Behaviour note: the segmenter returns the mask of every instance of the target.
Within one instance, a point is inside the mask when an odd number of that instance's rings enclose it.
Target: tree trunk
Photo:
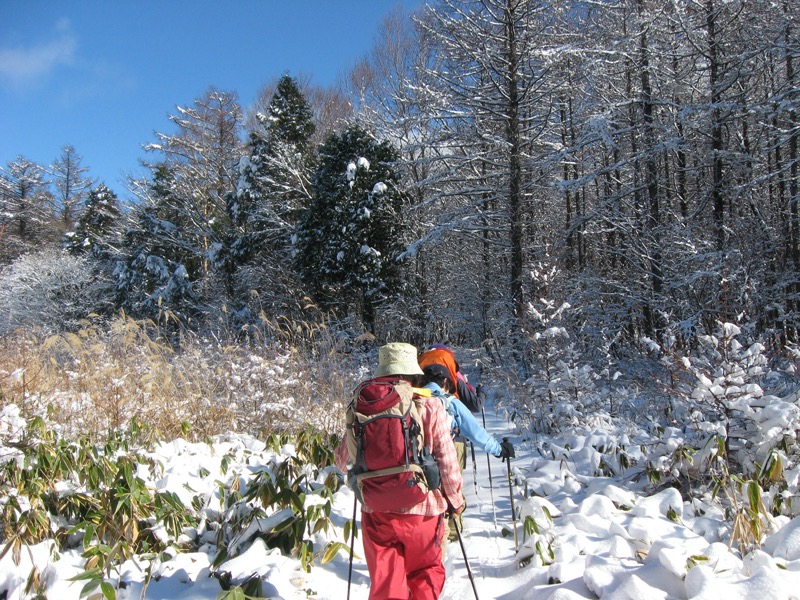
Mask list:
[[[515,18],[519,0],[508,0],[505,11],[507,44],[507,60],[508,68],[506,76],[508,109],[506,117],[506,136],[509,149],[509,199],[511,258],[511,297],[516,317],[521,317],[524,311],[523,276],[523,261],[524,229],[522,203],[522,166],[520,134],[519,103],[520,104],[517,74],[519,58],[516,37],[516,29]]]
[[[706,7],[706,28],[708,40],[709,79],[711,112],[710,133],[712,156],[710,191],[713,209],[713,219],[717,245],[717,249],[721,252],[725,249],[724,210],[724,196],[722,192],[723,163],[722,158],[723,143],[720,102],[721,98],[719,75],[719,68],[718,43],[716,25],[716,9],[713,0],[707,0]]]
[[[648,211],[646,217],[647,230],[651,234],[648,238],[648,242],[651,246],[649,250],[649,262],[651,289],[652,294],[651,301],[657,301],[663,291],[663,277],[661,261],[661,253],[657,235],[657,231],[660,225],[660,215],[657,165],[655,152],[656,140],[654,129],[654,110],[650,77],[650,69],[646,30],[641,22],[642,31],[639,36],[641,98],[642,110],[644,121],[644,139],[643,150],[645,154],[645,167],[644,172]],[[652,306],[648,306],[646,310],[648,317],[648,335],[657,335],[657,327],[655,321],[655,312]],[[644,16],[643,0],[638,0],[638,7],[640,19]]]
[[[797,111],[789,109],[788,114],[788,125],[787,130],[791,132],[788,145],[789,179],[788,189],[789,193],[791,232],[790,253],[792,266],[794,274],[790,307],[792,312],[796,314],[800,306],[800,216],[798,208],[800,191],[798,181],[798,126]],[[784,12],[786,19],[786,24],[784,32],[786,67],[786,79],[789,89],[797,89],[796,77],[792,52],[792,40],[791,21],[788,3],[784,1]],[[796,331],[786,332],[792,340],[796,339]]]

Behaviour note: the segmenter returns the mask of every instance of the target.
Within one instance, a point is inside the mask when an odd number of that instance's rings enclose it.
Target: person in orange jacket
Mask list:
[[[432,364],[439,364],[445,366],[450,373],[450,378],[456,385],[456,389],[453,393],[473,414],[482,412],[482,405],[483,401],[482,396],[468,381],[461,370],[453,352],[446,346],[442,344],[434,344],[427,349],[421,356],[419,360],[420,365],[423,369]]]
[[[443,365],[449,373],[449,380],[455,384],[455,389],[451,392],[471,413],[481,412],[481,407],[478,401],[476,392],[461,373],[459,365],[452,351],[444,345],[439,344],[429,347],[419,358],[419,365],[424,371],[433,365]],[[454,437],[454,442],[460,467],[463,471],[466,467],[467,462],[466,440],[464,436],[458,435]]]

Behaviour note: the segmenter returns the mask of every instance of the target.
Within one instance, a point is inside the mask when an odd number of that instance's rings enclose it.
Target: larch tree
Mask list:
[[[237,167],[242,150],[239,136],[243,118],[236,94],[211,87],[189,107],[177,106],[177,113],[169,117],[178,129],[172,133],[155,133],[159,141],[145,146],[146,150],[160,154],[163,160],[150,165],[154,171],[164,166],[171,175],[161,184],[170,186],[169,193],[162,197],[162,201],[171,202],[180,221],[175,225],[181,228],[185,237],[193,241],[195,254],[200,265],[199,277],[202,288],[207,290],[211,282],[213,260],[221,245],[221,240],[227,228],[228,214],[226,210],[226,199],[235,188],[237,177]]]
[[[786,79],[787,47],[781,37],[784,22],[781,14],[762,2],[705,2],[671,3],[658,0],[635,0],[612,4],[590,4],[582,14],[575,3],[563,28],[580,39],[572,47],[572,75],[581,77],[563,97],[563,177],[554,185],[568,193],[564,275],[572,284],[570,303],[580,307],[596,333],[636,340],[644,336],[690,345],[699,334],[712,332],[719,320],[754,318],[766,324],[793,320],[786,266],[792,251],[779,241],[791,239],[791,202],[783,184],[790,170],[791,127],[785,128],[794,100]]]
[[[491,300],[491,312],[483,306],[484,321],[493,322],[496,334],[517,332],[531,291],[525,263],[536,259],[543,244],[540,213],[534,201],[535,191],[548,167],[540,158],[546,153],[539,138],[550,120],[549,57],[550,24],[547,3],[524,0],[442,0],[429,6],[418,22],[433,54],[423,79],[429,97],[428,118],[435,137],[436,156],[427,159],[433,174],[426,180],[427,203],[438,205],[438,224],[429,235],[460,239],[464,266],[470,262],[473,268],[463,274],[469,278],[460,285],[462,290],[476,289],[479,301]]]
[[[67,145],[62,148],[62,153],[49,169],[52,186],[55,191],[56,209],[60,215],[64,232],[71,231],[81,207],[85,202],[88,191],[95,183],[92,179],[86,176],[90,169],[82,165],[82,159],[73,146]]]
[[[52,208],[54,199],[48,188],[45,168],[19,155],[15,160],[7,164],[6,168],[0,168],[0,228],[4,232],[0,242],[0,262],[10,262],[25,252],[51,245],[56,245],[59,237]]]

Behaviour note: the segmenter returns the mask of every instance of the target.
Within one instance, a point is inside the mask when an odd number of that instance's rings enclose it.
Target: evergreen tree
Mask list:
[[[280,81],[266,115],[259,115],[265,127],[265,134],[255,131],[250,134],[250,155],[240,161],[239,178],[235,194],[229,199],[229,213],[239,232],[233,254],[245,260],[261,252],[280,254],[286,249],[301,211],[308,205],[310,197],[310,182],[314,161],[310,140],[314,130],[311,109],[293,79],[286,74]]]
[[[97,256],[107,255],[110,243],[109,239],[120,218],[119,202],[116,194],[104,184],[100,184],[89,192],[85,207],[79,218],[74,232],[68,233],[66,237],[66,249],[73,254],[91,253]]]
[[[410,16],[409,9],[398,4],[376,28],[372,48],[352,68],[345,82],[351,97],[359,99],[355,104],[359,123],[382,139],[390,139],[399,152],[403,168],[403,189],[407,194],[413,215],[406,219],[404,244],[414,246],[403,264],[403,278],[409,289],[392,306],[396,334],[411,339],[438,341],[456,338],[447,331],[446,322],[461,327],[477,312],[469,296],[477,292],[468,262],[477,249],[473,234],[465,234],[466,219],[456,218],[458,233],[444,237],[449,209],[442,210],[442,204],[430,201],[432,196],[430,183],[442,177],[436,173],[438,128],[431,127],[430,114],[436,112],[436,89],[426,77],[426,67],[432,59],[432,46]],[[456,263],[460,266],[456,273],[447,266]],[[396,329],[398,323],[403,323],[402,333]],[[428,233],[432,243],[424,243]],[[447,154],[454,154],[451,146]]]
[[[131,227],[125,232],[124,243],[127,253],[119,262],[115,270],[118,294],[118,305],[135,317],[151,318],[160,321],[167,316],[184,325],[199,314],[198,299],[193,284],[203,277],[203,256],[197,252],[197,247],[191,231],[182,225],[184,217],[174,197],[174,175],[166,165],[162,165],[154,170],[149,198],[134,210]]]
[[[274,143],[283,143],[291,146],[298,151],[306,149],[315,129],[312,112],[309,105],[294,79],[288,75],[284,75],[278,83],[276,91],[269,106],[266,127]]]
[[[239,178],[235,192],[229,196],[228,208],[233,230],[227,249],[220,257],[229,295],[233,298],[252,298],[251,290],[257,291],[259,304],[283,312],[298,286],[294,280],[291,264],[291,242],[299,216],[310,201],[314,156],[311,138],[315,129],[312,112],[297,84],[286,74],[280,79],[266,113],[258,115],[263,131],[253,131],[250,136],[249,154],[241,159],[239,165]]]
[[[341,315],[348,306],[355,305],[368,328],[374,330],[378,304],[400,291],[400,272],[398,258],[401,252],[403,195],[398,191],[399,174],[393,169],[399,154],[388,142],[379,142],[358,126],[351,126],[342,133],[331,135],[320,150],[320,164],[314,177],[314,200],[299,228],[297,243],[299,267],[306,282],[318,300]]]
[[[310,180],[314,165],[314,157],[311,147],[311,139],[315,130],[311,108],[294,80],[285,74],[279,82],[266,116],[267,139],[265,169],[263,176],[266,191],[276,209],[278,216],[286,220],[290,226],[295,226],[300,213],[308,204],[310,193]]]
[[[293,95],[278,91],[279,84],[285,80],[289,80],[302,96],[309,109],[314,128],[313,133],[308,137],[310,145],[315,148],[321,145],[329,135],[344,128],[353,114],[353,97],[339,83],[329,87],[323,87],[312,84],[310,76],[301,73],[292,77],[286,74],[269,82],[263,86],[247,113],[245,122],[248,131],[259,132],[264,138],[268,137],[267,126],[267,118],[272,112],[270,106],[277,94],[287,98]]]

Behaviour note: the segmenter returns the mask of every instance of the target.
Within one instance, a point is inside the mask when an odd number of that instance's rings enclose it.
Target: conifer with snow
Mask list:
[[[259,303],[270,307],[274,311],[277,306],[287,307],[298,286],[293,276],[291,261],[291,241],[299,216],[310,201],[314,154],[311,138],[315,129],[312,112],[309,105],[294,79],[285,74],[280,80],[266,113],[256,115],[263,128],[250,132],[249,153],[240,159],[238,180],[235,191],[228,195],[227,208],[232,226],[231,233],[218,260],[234,303],[249,299],[251,290],[257,290]]]
[[[342,133],[330,136],[320,151],[320,163],[314,178],[314,199],[299,228],[297,239],[298,264],[305,281],[320,302],[344,315],[350,305],[355,305],[368,327],[374,327],[377,307],[382,301],[398,292],[400,271],[397,259],[402,250],[403,208],[404,197],[398,188],[399,174],[395,169],[398,152],[387,142],[378,141],[358,126],[351,126]]]
[[[92,189],[89,193],[84,207],[78,218],[75,230],[67,233],[65,246],[68,251],[75,254],[91,253],[97,255],[106,254],[109,248],[110,238],[119,222],[121,217],[118,196],[104,184],[99,184],[96,188]]]

